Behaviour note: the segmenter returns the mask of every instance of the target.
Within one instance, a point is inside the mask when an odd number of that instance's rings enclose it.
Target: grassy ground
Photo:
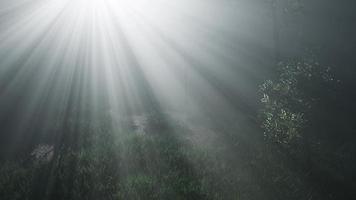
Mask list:
[[[54,148],[47,145],[37,147],[37,154],[41,154],[40,149],[46,147],[50,151],[56,151],[39,155],[28,155],[30,159],[26,158],[2,163],[0,175],[1,199],[136,199],[234,199],[238,198],[238,193],[228,181],[221,177],[221,170],[217,170],[216,162],[210,162],[207,151],[193,145],[192,141],[188,139],[189,131],[181,126],[164,123],[160,121],[150,121],[144,131],[140,127],[136,127],[124,129],[119,132],[102,127],[79,129],[75,139],[71,135],[71,141],[78,141]],[[211,158],[217,157],[211,154]]]
[[[264,199],[321,199],[305,181],[298,171],[294,171],[278,158],[261,146],[252,136],[246,137],[242,134],[236,134],[242,131],[249,131],[229,128],[225,132],[223,126],[217,129],[201,126],[194,122],[189,125],[173,120],[167,121],[166,117],[157,118],[151,116],[139,121],[126,122],[120,124],[121,129],[113,129],[103,124],[91,125],[87,123],[71,122],[73,129],[63,136],[60,143],[46,144],[40,144],[31,152],[19,158],[2,162],[0,168],[0,200],[48,199],[59,200],[75,200],[79,199],[106,200],[114,199],[118,200],[175,199],[198,199],[234,200],[243,199],[253,200]]]

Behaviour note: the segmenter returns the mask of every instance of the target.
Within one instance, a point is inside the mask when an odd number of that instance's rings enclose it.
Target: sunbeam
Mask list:
[[[352,3],[313,0],[128,0],[0,0],[0,200],[11,200],[109,200],[162,200],[169,199],[206,200],[311,199],[315,200],[350,199],[355,196],[355,144],[354,127],[355,100],[354,89],[355,41],[356,31],[352,23],[356,18]]]

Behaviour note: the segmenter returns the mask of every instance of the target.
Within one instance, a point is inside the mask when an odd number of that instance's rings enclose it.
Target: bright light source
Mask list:
[[[196,65],[206,68],[209,73],[231,75],[229,63],[225,60],[230,57],[235,59],[236,55],[227,56],[230,46],[229,37],[235,36],[236,27],[242,29],[243,25],[237,26],[232,26],[232,22],[238,20],[237,12],[229,6],[219,6],[218,1],[202,0],[51,0],[7,0],[19,2],[11,6],[7,5],[3,11],[7,12],[15,7],[22,8],[17,12],[0,19],[0,56],[5,54],[0,61],[2,65],[2,71],[8,71],[13,66],[17,66],[19,61],[24,62],[24,69],[30,72],[31,68],[42,73],[37,85],[33,102],[37,102],[42,91],[46,91],[51,83],[54,89],[53,105],[61,104],[64,108],[74,84],[79,89],[78,101],[83,99],[97,105],[102,101],[107,102],[112,110],[118,111],[127,109],[138,110],[146,106],[144,102],[147,96],[155,96],[162,108],[172,108],[179,110],[183,107],[195,112],[200,108],[193,103],[186,104],[186,88],[188,84],[187,80],[195,80],[190,85],[198,85],[200,91],[208,91],[211,98],[214,90],[199,72],[204,69],[196,69]],[[226,63],[229,67],[224,68],[221,63]],[[6,73],[0,73],[0,77],[5,77]],[[153,94],[141,92],[146,90]]]

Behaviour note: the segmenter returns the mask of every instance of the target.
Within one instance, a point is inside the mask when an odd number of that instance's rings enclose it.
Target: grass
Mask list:
[[[224,199],[232,192],[226,193],[218,185],[222,186],[221,170],[217,175],[216,170],[212,170],[208,160],[214,157],[208,158],[207,153],[191,144],[185,137],[187,130],[181,127],[162,126],[155,120],[145,135],[131,130],[120,132],[114,132],[109,129],[102,129],[98,128],[92,131],[86,128],[77,134],[78,142],[57,148],[54,156],[50,161],[46,160],[40,161],[34,159],[24,161],[24,159],[7,162],[0,167],[0,189],[0,199],[6,200],[27,199],[93,199],[97,200],[104,199],[127,199],[132,200],[153,199]]]

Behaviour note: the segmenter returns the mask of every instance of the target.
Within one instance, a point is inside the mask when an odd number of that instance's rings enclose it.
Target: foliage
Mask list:
[[[305,127],[308,120],[308,114],[313,104],[318,99],[313,94],[314,88],[323,82],[333,81],[333,78],[330,74],[330,68],[326,68],[322,66],[317,62],[306,60],[300,61],[291,61],[285,64],[284,63],[280,64],[277,78],[274,80],[266,80],[260,87],[262,108],[260,113],[260,117],[265,136],[268,140],[285,146],[289,145],[302,137],[302,131]]]
[[[213,158],[199,149],[193,147],[182,137],[184,129],[177,127],[169,129],[168,122],[163,130],[157,121],[163,121],[156,118],[152,120],[154,124],[149,126],[151,130],[144,134],[128,130],[118,133],[107,128],[90,128],[80,129],[78,143],[73,146],[67,145],[61,147],[50,162],[39,162],[35,159],[30,161],[26,164],[20,161],[5,164],[0,167],[0,186],[1,190],[0,199],[64,199],[68,200],[75,199],[126,199],[130,200],[149,199],[227,199],[228,193],[222,189],[215,187],[222,179],[220,169],[213,170],[210,166],[203,163],[214,163]],[[193,165],[193,161],[201,163],[198,171]],[[38,145],[43,148],[49,145]],[[221,184],[222,188],[228,184]],[[160,127],[154,131],[155,126]],[[178,129],[181,133],[175,133]]]
[[[29,168],[23,167],[17,163],[11,162],[6,162],[1,165],[0,172],[0,195],[1,199],[8,200],[17,200],[28,199],[30,195],[31,191],[31,187],[33,182],[33,176],[34,168],[32,167]],[[9,194],[8,191],[13,191]]]

